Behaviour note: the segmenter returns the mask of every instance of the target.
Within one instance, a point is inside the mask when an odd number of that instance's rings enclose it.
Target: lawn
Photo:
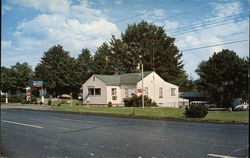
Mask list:
[[[235,112],[219,111],[209,111],[207,116],[206,117],[201,119],[197,118],[186,118],[183,114],[184,110],[186,109],[174,108],[143,108],[145,109],[139,108],[135,108],[135,111],[134,116],[154,117],[155,118],[171,118],[189,120],[194,120],[199,121],[203,120],[207,121],[226,122],[235,122],[248,123],[249,121],[249,111],[239,111]],[[70,104],[61,104],[61,106],[56,106],[52,107],[55,109],[59,109],[67,111],[79,112],[98,113],[113,114],[126,116],[131,115],[129,116],[133,115],[133,108],[129,107],[121,107],[117,108],[113,107],[114,108],[102,107],[96,107],[76,106],[75,107],[74,103],[72,107]]]

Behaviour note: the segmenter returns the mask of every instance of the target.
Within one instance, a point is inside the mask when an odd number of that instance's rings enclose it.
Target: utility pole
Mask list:
[[[142,108],[144,108],[144,92],[143,79],[144,78],[143,71],[143,62],[142,65],[142,73],[141,71],[142,79]]]

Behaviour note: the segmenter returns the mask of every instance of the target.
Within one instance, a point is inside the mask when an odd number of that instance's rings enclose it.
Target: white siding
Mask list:
[[[83,91],[83,103],[87,103],[86,101],[88,100],[89,102],[89,104],[107,104],[107,85],[105,83],[93,75],[94,76],[92,76],[82,85]],[[88,87],[91,86],[92,86],[96,88],[101,88],[101,94],[100,96],[96,96],[88,95]],[[95,81],[93,78],[95,77]],[[88,99],[87,98],[88,96]]]
[[[122,101],[121,95],[121,91],[120,86],[107,86],[107,104],[110,100],[112,103],[113,104],[120,104]],[[112,88],[116,88],[117,99],[115,100],[112,99]]]
[[[128,92],[130,98],[132,93],[136,94],[136,84],[123,84],[125,85],[121,85],[121,98],[125,98],[125,88],[129,89],[128,90]]]
[[[154,72],[153,72],[144,78],[144,87],[147,87],[148,89],[148,97],[149,97],[156,102],[159,106],[166,107],[178,107],[178,99],[179,87],[165,81],[158,75]],[[175,88],[176,89],[175,96],[171,96],[171,88]],[[161,99],[159,96],[159,89],[162,88],[163,90],[163,96]],[[137,83],[137,89],[141,89],[142,85],[142,83],[141,81]],[[140,94],[137,95],[141,95],[141,92]]]
[[[141,89],[142,85],[141,81],[136,84],[126,84],[119,86],[109,86],[105,83],[93,75],[93,76],[88,79],[82,86],[83,90],[83,98],[87,96],[89,99],[89,104],[106,104],[110,101],[114,104],[123,104],[123,100],[125,97],[125,88],[127,88],[128,89],[129,97],[131,97],[131,93],[134,93],[138,95],[142,95],[137,93],[137,89]],[[179,87],[170,83],[166,82],[158,75],[154,72],[153,72],[144,78],[144,88],[147,87],[148,91],[148,96],[160,106],[165,107],[178,107],[179,95]],[[92,86],[96,88],[101,88],[101,95],[99,96],[88,96],[88,91],[88,86]],[[116,88],[117,98],[116,100],[112,100],[112,88]],[[159,96],[159,89],[162,88],[163,96],[161,99]],[[175,96],[171,96],[171,88],[175,88]],[[93,77],[95,77],[95,81],[94,82]],[[83,102],[86,103],[86,100]]]

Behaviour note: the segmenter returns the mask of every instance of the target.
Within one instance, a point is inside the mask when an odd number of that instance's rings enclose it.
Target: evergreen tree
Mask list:
[[[80,88],[85,81],[92,75],[92,71],[93,61],[90,51],[87,49],[82,49],[82,52],[75,61],[73,72],[73,81],[74,79],[73,88],[74,94],[77,94],[79,92]]]
[[[44,53],[40,63],[36,66],[35,71],[35,76],[37,80],[39,80],[44,81],[44,85],[48,93],[55,96],[65,93],[70,93],[73,91],[74,81],[74,62],[75,64],[74,58],[73,58],[69,56],[69,52],[65,51],[62,46],[58,45],[54,46]]]
[[[170,37],[166,35],[164,28],[143,21],[138,24],[129,25],[126,31],[122,35],[122,41],[128,46],[128,50],[129,54],[133,57],[136,64],[132,64],[133,69],[135,69],[135,66],[143,62],[145,71],[150,71],[154,70],[165,80],[178,85],[182,85],[187,80],[187,76],[183,68],[184,66],[181,61],[182,53],[179,52],[178,48],[174,45],[175,39]]]
[[[111,52],[110,48],[108,44],[104,42],[98,49],[95,54],[93,58],[93,64],[92,71],[93,69],[93,74],[112,74],[114,70],[112,67],[111,62]]]

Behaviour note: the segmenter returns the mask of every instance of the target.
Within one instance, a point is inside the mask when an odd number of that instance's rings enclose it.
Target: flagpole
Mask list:
[[[142,108],[144,108],[144,88],[143,85],[144,87],[143,82],[143,77],[144,79],[143,70],[143,62],[142,64],[142,74],[141,72],[142,76]]]

